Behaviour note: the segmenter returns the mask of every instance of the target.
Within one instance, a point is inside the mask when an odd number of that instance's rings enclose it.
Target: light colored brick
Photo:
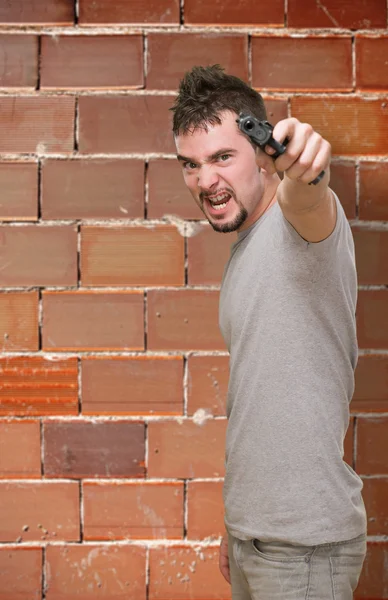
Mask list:
[[[42,227],[34,225],[27,225],[23,227],[14,227],[6,225],[0,228],[0,258],[3,264],[0,274],[0,285],[4,287],[37,286],[67,286],[76,285],[78,280],[77,265],[77,226],[64,226]]]
[[[38,40],[37,36],[27,35],[0,35],[0,64],[5,66],[0,72],[0,88],[35,89],[38,79]]]
[[[123,24],[151,24],[155,26],[160,25],[179,24],[180,16],[180,7],[179,0],[150,0],[140,3],[136,0],[117,0],[113,3],[109,0],[100,0],[96,3],[95,0],[80,0],[79,7],[79,21],[80,25],[95,25],[100,24],[104,25]]]
[[[195,481],[190,481],[187,486],[188,492],[188,539],[195,539],[212,538],[217,539],[225,534],[226,531],[224,521],[223,500],[222,495],[223,485],[222,481],[213,482]]]
[[[84,600],[94,600],[98,598],[105,600],[113,600],[113,598],[133,598],[133,600],[146,600],[146,549],[141,547],[119,546],[96,544],[78,545],[48,546],[46,553],[46,579],[47,585],[46,600],[73,600],[78,597]]]
[[[213,231],[210,225],[206,225],[194,236],[188,238],[187,246],[188,248],[188,283],[191,285],[220,285],[221,283],[223,272],[230,255],[232,245],[237,239],[236,233],[222,234]]]
[[[273,0],[264,4],[259,4],[253,0],[246,0],[243,4],[230,0],[225,0],[221,3],[209,3],[204,0],[186,0],[184,7],[184,22],[188,25],[228,25],[247,26],[249,27],[262,25],[280,27],[284,27],[284,5],[283,0]]]
[[[83,292],[47,292],[43,292],[43,349],[48,350],[142,350],[144,346],[144,307],[143,292]]]
[[[148,441],[149,445],[148,464],[148,475],[152,477],[175,478],[218,477],[222,477],[224,473],[224,464],[226,419],[207,419],[197,423],[186,418],[183,422],[171,421],[150,422],[148,426]]]
[[[0,592],[2,600],[37,600],[41,597],[42,591],[42,548],[10,548],[4,547],[0,549]]]
[[[23,25],[27,24],[36,25],[73,25],[75,8],[73,0],[18,0],[18,2],[7,1],[0,5],[0,24],[15,25]]]
[[[72,160],[49,160],[44,161],[42,171],[42,219],[127,219],[144,217],[144,162],[140,160],[120,159],[116,160],[102,159]]]
[[[39,338],[38,307],[39,299],[38,292],[18,292],[0,293],[0,338],[2,345],[2,351],[37,351],[39,348]]]
[[[218,325],[218,292],[201,290],[162,291],[150,290],[148,294],[148,350],[224,350],[225,346]]]
[[[144,357],[131,358],[119,357],[82,359],[82,413],[88,415],[94,414],[119,415],[178,415],[183,414],[183,361],[181,357]]]
[[[352,41],[350,37],[310,37],[296,38],[264,35],[266,36],[252,36],[252,87],[280,91],[308,91],[312,90],[328,92],[337,90],[346,91],[352,91]]]
[[[114,153],[133,152],[140,153],[175,152],[175,147],[171,130],[171,115],[169,109],[173,103],[172,96],[135,95],[126,97],[100,96],[80,96],[79,101],[79,133],[80,139],[79,148],[82,153]]]
[[[0,98],[0,153],[35,152],[45,153],[62,152],[72,152],[74,145],[75,98],[70,96],[56,97],[44,97],[40,96],[28,97],[4,97]]]
[[[81,228],[81,280],[83,286],[158,286],[163,285],[184,286],[184,239],[175,226],[158,225],[151,228],[141,227],[91,227],[85,226]]]
[[[107,483],[98,483],[86,482],[83,487],[84,511],[84,534],[86,540],[150,539],[183,539],[183,483],[168,482],[164,483],[143,482]]]
[[[18,478],[41,477],[40,441],[40,423],[37,421],[18,421],[0,420],[0,477],[11,478]],[[0,385],[0,396],[2,394],[1,383]]]
[[[194,34],[186,33],[149,33],[148,38],[148,60],[147,89],[177,89],[180,80],[185,72],[189,71],[193,65],[207,64],[210,56],[212,57],[212,64],[221,63],[227,72],[248,82],[248,37],[243,35],[205,34]]]
[[[188,401],[188,414],[193,416],[198,410],[202,412],[196,414],[201,414],[205,413],[214,416],[225,416],[226,412],[226,406],[228,382],[229,378],[229,356],[190,356],[188,360],[188,383],[187,387]]]
[[[14,220],[23,221],[36,221],[38,218],[38,167],[37,163],[25,162],[5,162],[0,164],[0,186],[1,192],[0,215],[0,221],[10,221]]]
[[[325,138],[331,143],[333,155],[353,156],[359,154],[377,155],[386,154],[386,137],[385,132],[388,113],[388,103],[382,99],[366,99],[361,97],[345,98],[327,96],[323,98],[297,97],[291,99],[291,112],[293,117],[310,124]],[[369,125],[373,123],[373,128]]]
[[[118,89],[139,88],[143,86],[143,39],[141,35],[98,36],[64,36],[43,36],[41,51],[41,89]]]
[[[29,541],[61,540],[74,541],[80,541],[79,488],[78,483],[74,482],[61,483],[57,482],[34,482],[16,483],[0,482],[0,541],[4,542]]]

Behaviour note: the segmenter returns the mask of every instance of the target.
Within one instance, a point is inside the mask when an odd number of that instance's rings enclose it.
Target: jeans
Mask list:
[[[232,600],[352,600],[361,572],[366,553],[366,533],[347,541],[311,546],[300,546],[284,543],[255,540],[241,541],[229,535],[228,546],[232,593]]]

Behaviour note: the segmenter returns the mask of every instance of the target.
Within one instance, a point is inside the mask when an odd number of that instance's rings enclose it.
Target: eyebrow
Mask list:
[[[210,155],[206,160],[206,162],[212,161],[225,154],[229,154],[237,152],[235,151],[237,150],[230,148],[223,148],[218,151]],[[178,161],[187,162],[197,162],[193,159],[179,154],[177,154],[177,157]]]

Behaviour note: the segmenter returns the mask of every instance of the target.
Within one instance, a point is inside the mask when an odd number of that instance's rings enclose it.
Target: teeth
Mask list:
[[[217,206],[220,206],[224,207],[229,199],[229,194],[225,193],[224,194],[220,194],[220,195],[209,199],[210,202],[214,208],[217,208]],[[221,202],[219,201],[226,200],[226,202],[221,205],[216,203]]]
[[[227,202],[224,203],[216,205],[213,205],[213,208],[216,210],[220,210],[226,207],[227,203]]]
[[[211,200],[216,202],[227,198],[229,196],[225,194],[219,196],[218,195],[215,199]]]

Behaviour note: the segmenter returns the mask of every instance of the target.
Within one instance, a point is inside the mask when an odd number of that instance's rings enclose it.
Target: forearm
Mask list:
[[[277,197],[279,204],[283,211],[296,213],[302,213],[307,212],[315,208],[323,201],[327,198],[330,175],[330,167],[326,167],[324,176],[317,185],[311,185],[289,178],[286,173],[278,188]]]

